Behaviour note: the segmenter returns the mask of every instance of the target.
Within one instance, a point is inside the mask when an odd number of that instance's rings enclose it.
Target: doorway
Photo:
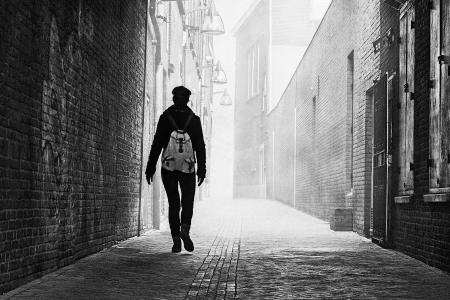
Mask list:
[[[262,199],[266,199],[267,193],[267,187],[266,172],[265,153],[265,145],[261,144],[259,148],[259,168],[260,172],[259,176],[260,192],[260,196]]]
[[[371,237],[373,241],[383,246],[387,246],[389,242],[389,202],[391,186],[390,184],[392,157],[391,148],[392,126],[392,106],[394,94],[393,90],[394,86],[394,75],[388,77],[388,74],[384,74],[374,86],[373,99],[373,137],[372,160],[372,182],[371,205]]]

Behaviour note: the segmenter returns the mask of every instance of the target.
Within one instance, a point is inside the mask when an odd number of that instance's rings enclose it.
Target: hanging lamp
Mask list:
[[[218,13],[213,2],[211,1],[200,31],[201,33],[209,35],[217,35],[224,34],[225,30],[222,18],[221,17]]]
[[[216,84],[226,84],[227,82],[227,77],[225,72],[222,67],[219,60],[216,64],[214,67],[211,81]]]
[[[232,105],[232,101],[230,96],[227,90],[228,89],[225,89],[220,99],[220,105],[224,106],[228,106]]]

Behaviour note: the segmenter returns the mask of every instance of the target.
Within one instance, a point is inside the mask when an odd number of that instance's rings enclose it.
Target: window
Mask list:
[[[353,119],[353,111],[354,89],[354,52],[352,51],[347,58],[347,121],[347,128],[346,151],[346,174],[347,190],[350,191],[353,187],[353,126],[354,128]]]
[[[163,86],[162,90],[163,98],[163,109],[166,109],[168,107],[168,103],[167,88],[168,90],[167,81],[167,72],[164,68],[163,73]]]
[[[254,67],[253,90],[253,95],[254,95],[258,94],[259,90],[259,73],[260,55],[260,51],[259,44],[257,44],[255,45],[254,54]]]
[[[261,144],[259,148],[259,166],[260,169],[259,184],[264,186],[262,187],[265,188],[265,182],[266,184],[265,175],[266,170],[265,163],[265,153],[264,144]]]
[[[414,34],[414,20],[415,14],[413,5],[410,3],[402,12],[400,18],[400,33],[399,56],[399,98],[397,106],[399,110],[398,135],[399,139],[398,156],[398,188],[397,192],[399,195],[412,193],[414,188],[413,180],[414,132],[414,56],[415,35]],[[392,97],[393,91],[388,91],[388,97]]]
[[[268,81],[267,83],[268,78],[267,77],[267,73],[264,73],[263,80],[263,93],[262,98],[261,109],[262,111],[266,111],[267,107],[267,96],[268,98],[267,91],[267,87]]]
[[[312,113],[311,120],[312,138],[312,146],[315,151],[316,141],[316,118],[317,110],[316,97],[315,95],[312,99]]]
[[[247,67],[248,65],[247,72],[247,91],[248,97],[246,98],[250,99],[252,96],[252,78],[253,64],[252,66],[253,60],[253,53],[250,48],[249,52],[248,50],[247,61]]]
[[[450,103],[449,99],[450,91],[449,79],[450,33],[450,1],[444,0],[432,0],[430,35],[430,103],[430,137],[429,141],[430,149],[429,165],[430,171],[430,192],[434,193],[445,192],[450,192],[450,151],[449,134],[448,129],[450,126]]]
[[[248,51],[247,57],[248,67],[248,97],[249,99],[253,97],[259,93],[259,74],[260,54],[259,43],[255,43]]]
[[[169,58],[170,56],[170,49],[172,34],[171,29],[172,31],[171,25],[172,25],[169,19],[167,19],[166,22],[166,50],[168,54],[169,52]],[[168,9],[167,7],[168,13],[166,14],[168,17],[169,18],[171,16],[172,12],[172,6],[170,2],[168,4]]]

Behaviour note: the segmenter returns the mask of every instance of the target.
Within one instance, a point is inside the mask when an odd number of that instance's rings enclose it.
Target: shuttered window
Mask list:
[[[259,75],[260,71],[259,67],[260,63],[260,51],[259,44],[257,41],[248,51],[247,57],[248,67],[248,98],[251,98],[259,93]]]
[[[398,193],[399,195],[412,193],[414,188],[413,183],[413,174],[414,164],[413,160],[414,152],[414,46],[415,42],[414,25],[414,7],[410,4],[402,11],[400,19],[399,70],[399,101],[398,105],[399,111],[399,140],[398,165],[399,169],[398,176]]]
[[[432,7],[430,11],[431,16],[430,35],[430,131],[430,158],[429,162],[430,176],[430,192],[435,193],[446,192],[450,192],[450,164],[449,166],[450,146],[449,138],[450,132],[450,82],[449,78],[450,68],[450,1],[446,0],[431,0]]]
[[[259,94],[259,77],[260,69],[259,71],[260,63],[260,50],[259,43],[257,43],[254,47],[254,60],[253,69],[254,67],[253,76],[253,95],[255,95]]]
[[[268,94],[267,88],[268,80],[267,73],[264,73],[263,79],[262,96],[261,110],[264,111],[266,111],[267,107],[267,100]]]
[[[247,55],[247,88],[248,98],[249,100],[252,96],[252,86],[253,68],[253,52],[251,47]]]

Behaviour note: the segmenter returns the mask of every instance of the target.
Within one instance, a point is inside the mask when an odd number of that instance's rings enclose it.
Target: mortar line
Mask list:
[[[230,275],[230,272],[234,255],[236,254],[235,252],[236,238],[233,238],[233,243],[231,255],[230,260],[230,265],[228,266],[226,282],[225,288],[225,292],[224,299],[226,299],[226,297],[228,290],[228,283]]]
[[[235,300],[237,298],[237,294],[238,284],[237,285],[238,279],[238,269],[240,257],[240,253],[242,236],[242,218],[240,221],[240,227],[239,238],[237,258],[236,264],[235,275],[235,287],[234,296]]]
[[[196,279],[200,271],[200,270],[205,263],[205,262],[216,242],[222,232],[224,227],[224,223],[222,222],[221,226],[220,226],[218,231],[212,243],[210,248],[204,258],[200,266],[197,270],[196,274],[194,276],[193,281],[192,281],[186,294],[184,299],[188,299],[190,291],[191,291],[193,282],[195,282]]]
[[[232,238],[228,239],[226,248],[225,249],[225,255],[222,261],[222,266],[221,264],[220,270],[218,276],[218,281],[217,286],[215,292],[215,298],[217,298],[218,291],[221,279],[221,275],[222,273],[223,267],[227,258],[228,250],[230,243],[231,239]],[[234,231],[234,226],[233,229]]]
[[[211,286],[211,281],[214,276],[214,273],[218,263],[219,263],[220,257],[222,256],[223,248],[223,247],[225,243],[225,236],[222,236],[221,243],[222,241],[221,245],[219,259],[218,259],[216,264],[214,267],[213,271],[211,275],[211,278],[209,282],[207,287],[206,288],[206,297],[208,294],[210,284]],[[211,265],[211,263],[213,260],[214,256],[216,256],[216,251],[214,251],[214,253],[213,257],[209,263],[208,266],[208,270]],[[203,283],[204,277],[205,279],[206,271],[202,279],[202,283]],[[201,288],[202,284],[201,285],[200,283],[199,293],[201,290]],[[217,248],[216,249],[217,251]]]

